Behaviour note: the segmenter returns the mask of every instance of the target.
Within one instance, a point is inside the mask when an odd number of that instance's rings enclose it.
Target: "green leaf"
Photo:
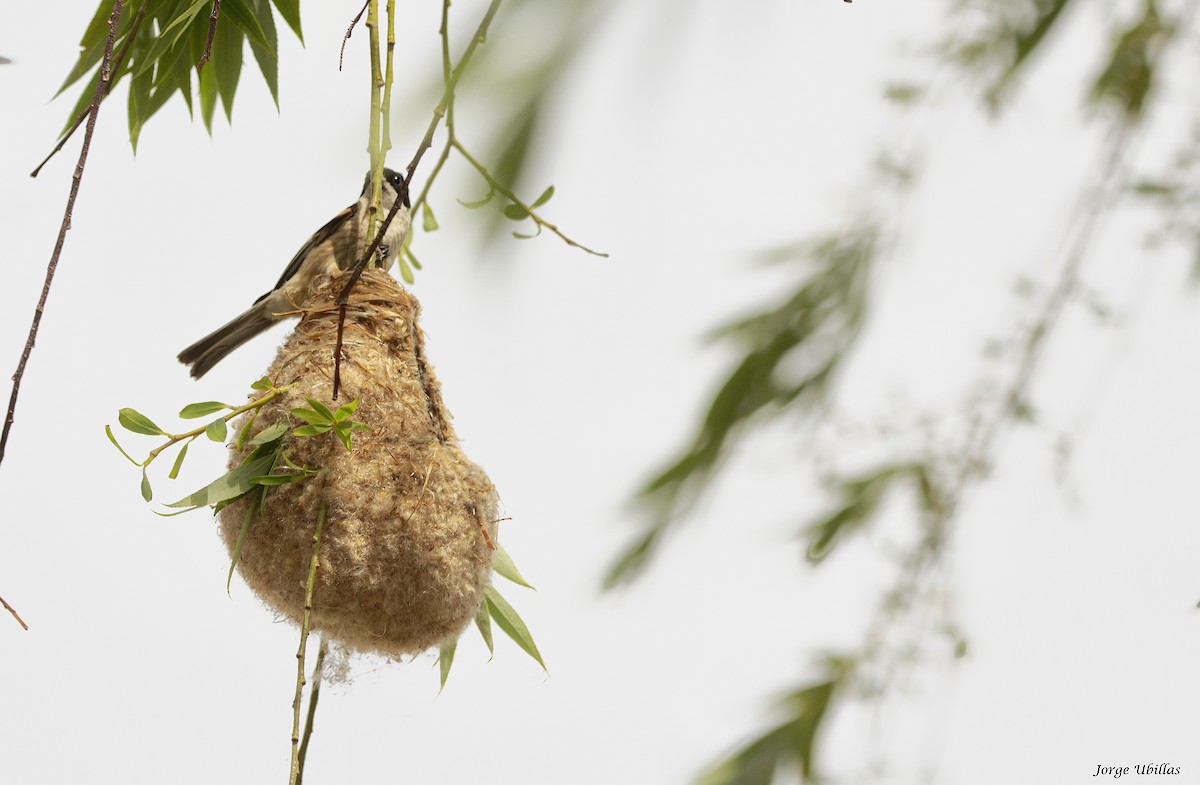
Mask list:
[[[131,80],[127,104],[127,116],[131,146],[136,155],[137,144],[143,124],[149,119],[153,112],[151,97],[151,91],[153,83],[153,74],[149,69],[133,76]],[[139,31],[138,39],[143,39],[148,30]]]
[[[333,420],[337,422],[341,422],[353,414],[359,405],[359,399],[355,398],[346,404],[338,408],[333,414]]]
[[[217,418],[208,424],[205,430],[207,438],[214,442],[223,443],[227,436],[227,426],[224,418]]]
[[[503,212],[504,215],[511,220],[516,221],[520,221],[529,217],[529,213],[522,207],[516,204],[510,203],[504,207]]]
[[[332,425],[335,421],[331,413],[327,416],[321,412],[311,409],[299,408],[295,408],[290,411],[291,415],[308,423],[314,425]]]
[[[331,422],[335,421],[332,411],[325,404],[310,398],[306,398],[306,400],[312,409],[325,417],[326,421]]]
[[[251,48],[275,104],[277,111],[279,110],[278,81],[278,44],[277,33],[272,12],[269,4],[264,0],[260,0],[256,5],[255,14],[265,38],[265,43],[258,43],[254,38],[250,39]]]
[[[265,486],[277,486],[289,484],[306,479],[311,475],[303,474],[269,474],[251,478],[250,482],[254,485]]]
[[[183,419],[194,419],[205,416],[209,414],[229,408],[234,408],[225,404],[214,401],[207,401],[188,404],[180,411],[178,416]]]
[[[488,192],[483,198],[477,201],[468,202],[458,199],[459,204],[468,209],[477,209],[486,205],[492,200],[496,193],[494,189]]]
[[[153,497],[152,489],[147,475],[145,467],[143,467],[141,483],[141,495],[146,502],[150,502]]]
[[[352,451],[351,438],[352,429],[341,424],[340,424],[334,427],[335,434],[343,444],[347,451]],[[305,426],[309,428],[313,426]]]
[[[201,116],[207,130],[211,136],[213,118],[218,97],[218,86],[214,68],[210,64],[199,71],[199,87]]]
[[[696,785],[772,785],[779,770],[798,770],[805,783],[823,781],[815,769],[814,750],[816,738],[836,690],[849,668],[847,661],[831,658],[826,663],[827,677],[798,690],[780,702],[779,711],[785,715],[783,721],[744,745],[699,776]]]
[[[270,473],[275,461],[275,454],[271,452],[247,462],[221,476],[203,488],[176,502],[164,506],[174,508],[193,507],[202,507],[233,499],[243,495],[255,487],[253,479]]]
[[[262,391],[268,391],[274,386],[269,376],[264,376],[250,385],[252,389]]]
[[[264,47],[274,47],[252,7],[253,3],[248,3],[243,0],[223,0],[221,8],[221,18],[228,18],[246,37],[252,44]]]
[[[440,678],[439,695],[444,688],[455,656],[457,644],[457,639],[453,639],[439,646],[438,662]]]
[[[841,483],[839,489],[842,505],[830,514],[808,525],[805,530],[809,543],[807,557],[810,562],[818,563],[828,556],[835,546],[846,534],[859,530],[869,522],[893,482],[902,478],[920,479],[925,475],[924,467],[918,464],[904,463],[889,465]]]
[[[173,464],[168,477],[173,480],[177,478],[184,460],[186,456],[189,444],[185,443],[180,450]]]
[[[528,629],[518,614],[503,598],[494,587],[489,586],[485,591],[485,602],[491,616],[502,630],[545,669],[545,664]]]
[[[415,281],[415,276],[407,261],[407,257],[411,257],[411,252],[406,250],[405,254],[400,255],[397,259],[399,272],[402,280],[406,283],[412,285]]]
[[[317,425],[307,425],[298,427],[292,431],[293,436],[306,437],[319,435],[328,431],[333,427],[331,424]]]
[[[228,121],[232,122],[232,109],[243,63],[245,37],[222,13],[219,18],[214,41],[212,65],[215,71],[219,95]]]
[[[135,466],[142,466],[142,464],[131,457],[119,444],[115,438],[110,426],[106,425],[105,428],[105,432],[109,440],[120,453]]]
[[[247,443],[251,446],[257,446],[269,443],[278,439],[288,432],[291,424],[285,421],[274,424],[263,429]]]
[[[278,10],[280,14],[291,28],[299,40],[303,43],[303,36],[301,28],[300,12],[299,7],[299,0],[273,0],[274,4]]]
[[[230,593],[233,572],[240,558],[240,554],[250,525],[262,502],[266,488],[256,491],[249,500],[245,516],[234,547],[231,554],[231,560],[227,576],[227,594]]]
[[[475,617],[475,623],[477,628],[489,651],[489,662],[494,655],[494,643],[490,616],[486,600],[480,607]]]
[[[145,435],[168,435],[147,417],[131,408],[121,408],[118,414],[118,421],[126,430]]]
[[[502,546],[496,543],[492,558],[492,566],[495,572],[505,578],[517,584],[531,589],[535,588],[523,577],[509,555]]]
[[[553,197],[555,190],[554,186],[551,185],[531,204],[531,208],[535,209],[545,204]]]
[[[423,231],[428,232],[432,232],[437,230],[439,226],[433,211],[427,202],[422,204]]]

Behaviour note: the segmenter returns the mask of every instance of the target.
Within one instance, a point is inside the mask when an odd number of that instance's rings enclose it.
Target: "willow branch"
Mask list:
[[[579,243],[562,232],[557,226],[538,215],[530,205],[522,201],[509,189],[494,178],[483,164],[471,155],[456,137],[450,143],[484,179],[493,190],[499,193],[523,211],[538,227],[539,232],[543,229],[547,229],[564,241],[567,245],[578,248],[586,253],[597,256],[607,258],[609,254],[602,252],[598,252]]]
[[[0,603],[16,620],[20,624],[24,630],[29,630],[28,626],[15,609],[6,601],[0,596]]]
[[[146,13],[149,0],[143,0],[142,4],[128,34],[126,36],[121,48],[112,59],[112,71],[119,73],[124,63],[125,58],[135,38],[142,21]],[[89,116],[91,109],[90,105],[79,113],[72,125],[61,137],[54,148],[38,165],[30,174],[30,178],[36,178],[42,169],[62,148]],[[106,84],[104,98],[108,96],[112,85],[111,81]]]
[[[328,643],[323,637],[318,650],[317,660],[313,668],[311,680],[312,684],[303,734],[298,753],[298,774],[294,785],[302,785],[307,753],[315,725],[315,715],[320,695],[321,677],[328,648]]]
[[[367,10],[370,0],[366,0],[360,10],[353,19],[347,29],[342,42],[339,53],[339,72],[343,70],[344,56],[345,48],[352,35],[353,30]]]
[[[64,214],[53,252],[47,268],[43,287],[35,309],[25,345],[13,378],[13,384],[3,429],[0,433],[0,463],[3,459],[7,443],[14,420],[20,386],[28,361],[33,349],[52,283],[71,222],[72,214],[82,180],[100,106],[109,88],[109,83],[112,77],[112,57],[119,23],[123,7],[123,0],[114,0],[113,9],[108,20],[109,30],[95,91],[90,107],[80,154],[75,170]]]
[[[220,10],[221,0],[213,0],[208,29],[204,49],[201,56],[196,65],[198,73],[205,64],[211,60],[211,56]]]
[[[296,656],[297,662],[297,678],[293,704],[293,727],[291,739],[292,753],[289,785],[299,785],[301,777],[300,732],[300,720],[303,691],[306,681],[305,660],[308,637],[310,632],[314,590],[319,561],[319,548],[325,522],[325,505],[323,499],[318,510],[318,514],[312,540],[312,548],[305,593],[305,602],[302,616],[300,641]]]

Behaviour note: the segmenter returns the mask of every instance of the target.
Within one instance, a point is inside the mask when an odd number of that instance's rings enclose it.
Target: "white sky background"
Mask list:
[[[698,335],[782,290],[788,271],[751,267],[754,251],[830,228],[853,211],[878,142],[927,133],[925,186],[911,201],[899,255],[884,268],[869,336],[843,384],[848,413],[875,417],[900,398],[951,410],[980,363],[980,348],[1022,312],[1010,292],[1016,275],[1043,276],[1059,244],[1078,180],[1095,165],[1096,140],[1081,128],[1077,85],[1100,41],[1093,23],[1038,68],[1015,110],[995,124],[952,102],[907,121],[880,100],[884,81],[922,73],[900,46],[937,27],[942,2],[775,2],[746,10],[719,3],[677,4],[674,39],[651,25],[670,15],[657,4],[622,4],[611,13],[562,95],[526,192],[557,185],[547,214],[577,240],[613,254],[599,261],[546,236],[479,258],[474,215],[453,203],[485,191],[459,168],[433,191],[442,231],[416,238],[427,344],[467,453],[489,471],[505,502],[504,543],[539,591],[503,590],[529,623],[550,666],[549,678],[500,634],[493,663],[470,631],[442,696],[432,655],[399,667],[369,660],[322,698],[307,782],[681,783],[765,720],[768,700],[803,677],[812,650],[852,643],[876,596],[883,534],[866,538],[814,572],[802,569],[795,528],[825,503],[799,467],[808,447],[786,432],[749,439],[692,521],[641,583],[612,597],[598,595],[599,576],[634,530],[625,502],[638,483],[681,443],[731,354],[701,347]],[[0,782],[33,785],[82,781],[137,783],[282,782],[286,775],[296,629],[277,623],[239,581],[225,597],[226,554],[207,515],[160,519],[139,498],[137,473],[106,442],[102,427],[131,405],[165,425],[187,401],[240,398],[267,365],[283,330],[241,349],[196,384],[173,359],[179,349],[226,320],[267,289],[307,234],[356,197],[365,166],[365,35],[352,38],[345,73],[335,71],[341,36],[358,3],[305,4],[305,50],[281,33],[281,114],[247,64],[231,130],[219,115],[212,139],[174,103],[146,126],[136,159],[127,145],[123,86],[105,108],[1,474],[0,591],[32,625],[28,634],[0,618]],[[1120,317],[1112,327],[1069,309],[1034,397],[1048,424],[1007,438],[997,473],[963,511],[950,574],[971,657],[909,685],[913,702],[838,723],[823,756],[835,774],[882,758],[895,782],[1085,782],[1100,764],[1172,763],[1197,782],[1198,647],[1195,496],[1200,317],[1182,259],[1141,250],[1142,224],[1124,220],[1101,238],[1087,277]],[[0,241],[7,278],[1,290],[0,367],[14,368],[63,209],[77,140],[34,181],[26,174],[51,146],[71,102],[46,103],[72,62],[91,2],[6,8],[0,53],[16,61],[0,68]],[[182,480],[154,479],[159,499],[177,499],[223,469],[224,453],[193,449]],[[433,102],[401,92],[392,166],[409,159]],[[400,34],[412,70],[436,50],[436,4],[421,4]],[[1065,487],[1053,481],[1053,437],[1064,430],[1080,437]],[[485,139],[486,114],[463,100],[458,124],[466,142]],[[473,28],[482,4],[460,0],[453,8],[460,35]],[[502,13],[488,46],[519,33]],[[1178,112],[1191,100],[1185,90],[1167,101]],[[152,441],[122,440],[139,453]]]

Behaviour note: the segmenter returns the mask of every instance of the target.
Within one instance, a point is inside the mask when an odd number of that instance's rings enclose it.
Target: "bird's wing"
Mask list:
[[[330,238],[346,221],[351,220],[356,213],[358,208],[357,202],[342,210],[316,232],[309,240],[295,255],[285,269],[272,291],[279,289],[298,272],[304,260],[313,249]],[[265,294],[260,300],[268,296]]]

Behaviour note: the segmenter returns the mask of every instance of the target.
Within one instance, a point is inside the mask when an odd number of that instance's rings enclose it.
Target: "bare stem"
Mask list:
[[[29,630],[28,626],[14,608],[0,596],[0,603],[16,620],[20,624],[24,630]]]
[[[298,764],[299,772],[294,785],[302,785],[304,770],[308,749],[315,726],[315,715],[320,695],[321,677],[328,648],[328,643],[323,637],[318,650],[317,659],[312,671],[311,687],[304,729],[298,755]]]
[[[299,785],[301,774],[300,721],[303,690],[306,683],[305,658],[311,623],[314,589],[319,560],[319,548],[325,522],[325,504],[323,499],[320,504],[312,541],[312,548],[305,594],[304,610],[302,616],[300,641],[296,656],[297,662],[297,678],[293,704],[293,727],[291,739],[292,752],[289,785]]]
[[[197,73],[201,70],[205,64],[211,60],[211,56],[220,10],[221,0],[213,0],[208,29],[204,49],[202,54],[196,65]]]
[[[353,19],[347,29],[339,52],[339,72],[343,70],[344,54],[346,45],[351,37],[354,28],[358,23],[368,8],[369,0],[366,0],[360,10]]]
[[[113,9],[108,20],[109,30],[95,91],[90,107],[79,158],[75,170],[63,218],[52,255],[48,264],[41,294],[36,305],[25,345],[16,370],[12,378],[13,384],[3,429],[0,433],[0,462],[3,461],[6,446],[14,419],[21,381],[34,346],[42,317],[63,247],[84,172],[100,106],[107,92],[112,75],[112,57],[119,23],[123,7],[123,0],[114,0]]]

